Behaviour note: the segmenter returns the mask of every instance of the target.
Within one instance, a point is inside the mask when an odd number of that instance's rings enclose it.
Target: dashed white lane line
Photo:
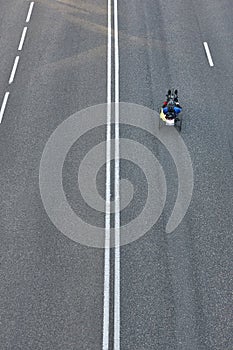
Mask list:
[[[26,27],[24,27],[21,37],[20,42],[18,47],[18,51],[21,51],[22,50],[26,35],[27,31],[28,28]]]
[[[19,61],[19,56],[16,56],[12,70],[9,81],[9,85],[10,84],[14,81],[14,79],[18,65]]]
[[[103,331],[102,350],[109,350],[109,332],[110,310],[110,235],[111,231],[110,222],[111,195],[111,169],[110,165],[111,155],[111,94],[111,82],[112,78],[111,71],[112,67],[111,50],[111,29],[112,25],[111,20],[111,1],[113,0],[108,0],[108,38],[107,61],[107,124],[106,147],[106,196],[105,219],[105,229],[104,270],[104,291],[103,314]]]
[[[208,60],[210,66],[213,67],[214,65],[210,50],[207,42],[204,42],[203,44],[205,49]]]
[[[7,104],[10,93],[11,92],[6,92],[3,100],[0,112],[0,124],[1,124],[4,114]],[[14,79],[17,69],[20,57],[18,56],[16,56],[14,63],[9,80],[9,84],[12,84],[14,80]],[[28,27],[24,27],[21,37],[20,42],[18,47],[18,51],[21,51],[23,47],[27,32]],[[32,13],[34,6],[34,2],[31,2],[29,6],[29,7],[26,19],[26,23],[28,23],[30,21]]]
[[[34,2],[31,2],[29,8],[26,20],[26,24],[27,23],[30,21],[33,9],[34,5]]]
[[[0,123],[1,125],[2,121],[6,107],[7,103],[10,93],[11,92],[6,92],[3,100],[0,112]]]
[[[120,154],[120,148],[119,141],[120,143],[119,130],[119,121],[120,117],[119,108],[119,39],[118,16],[118,0],[114,0],[114,25],[115,41],[114,40],[115,47],[115,189],[114,187],[115,195],[115,248],[114,271],[114,345],[113,350],[120,350],[120,168],[119,164]]]

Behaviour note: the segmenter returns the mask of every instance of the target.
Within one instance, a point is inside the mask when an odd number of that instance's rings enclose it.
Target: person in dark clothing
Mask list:
[[[176,116],[182,111],[182,108],[179,103],[178,98],[178,92],[176,89],[174,92],[174,96],[171,96],[171,90],[168,90],[167,96],[166,94],[167,99],[168,100],[164,101],[162,108],[163,108],[163,113],[167,115],[172,115],[174,112]]]

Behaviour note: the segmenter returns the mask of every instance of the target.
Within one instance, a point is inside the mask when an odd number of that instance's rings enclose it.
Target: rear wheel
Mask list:
[[[181,132],[182,126],[182,117],[180,117],[176,119],[176,121],[175,125],[178,131]]]

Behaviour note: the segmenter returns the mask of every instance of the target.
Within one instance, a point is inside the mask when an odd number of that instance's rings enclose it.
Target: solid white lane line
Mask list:
[[[9,84],[11,84],[14,80],[15,75],[19,61],[19,56],[16,56],[12,70],[9,81]]]
[[[115,185],[114,189],[115,193],[115,247],[114,272],[114,346],[114,350],[120,350],[120,180],[120,176],[119,159],[120,155],[119,138],[119,121],[120,117],[119,112],[119,40],[118,17],[118,1],[114,0],[114,15],[115,53]]]
[[[203,43],[206,53],[209,63],[209,64],[212,68],[214,65],[211,54],[209,47],[207,42],[205,42]]]
[[[21,37],[21,39],[18,47],[18,51],[21,51],[22,50],[26,35],[27,31],[27,27],[24,27]]]
[[[3,100],[0,112],[0,124],[1,124],[4,114],[7,103],[10,93],[11,92],[6,92]]]
[[[26,24],[27,23],[30,21],[33,9],[34,5],[34,2],[31,2],[29,8],[26,20]]]
[[[102,350],[109,350],[109,329],[110,307],[110,222],[111,190],[111,169],[110,165],[111,155],[111,78],[112,80],[111,73],[112,66],[111,57],[111,26],[112,28],[111,19],[111,0],[108,0],[108,38],[107,61],[107,120],[106,143],[106,196],[105,219],[105,233],[104,266],[104,291],[103,314],[103,333]]]

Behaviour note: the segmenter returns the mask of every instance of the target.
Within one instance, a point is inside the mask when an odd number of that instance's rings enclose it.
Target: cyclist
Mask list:
[[[168,100],[163,103],[163,112],[165,115],[172,116],[174,113],[176,117],[182,110],[182,108],[180,105],[178,99],[178,92],[179,91],[175,90],[175,96],[173,97],[171,97],[171,90],[168,90],[167,99]]]

